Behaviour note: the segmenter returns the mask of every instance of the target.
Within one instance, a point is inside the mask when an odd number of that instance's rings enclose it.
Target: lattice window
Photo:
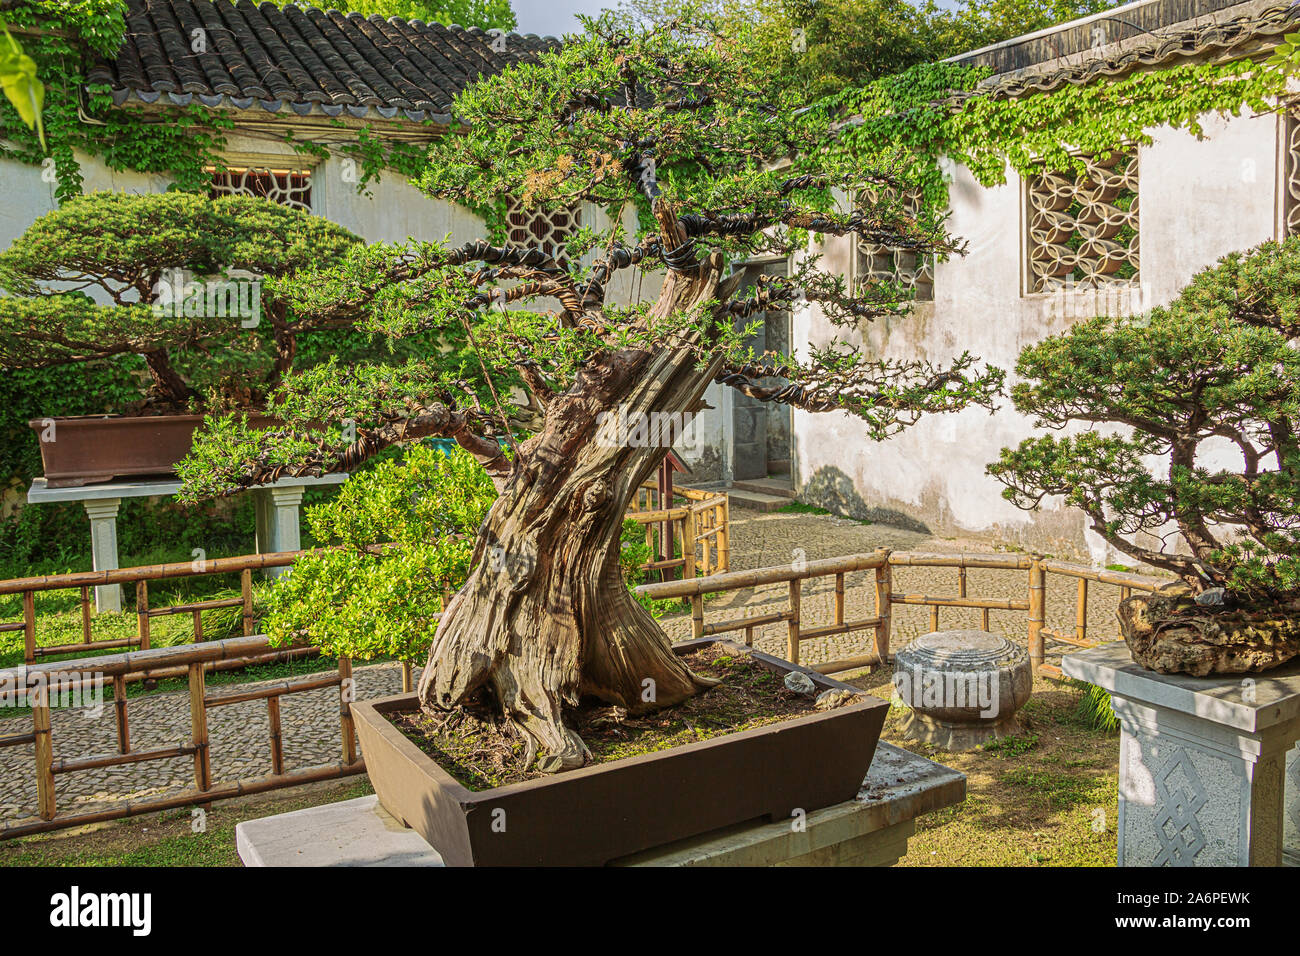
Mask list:
[[[1284,122],[1284,136],[1285,156],[1283,166],[1283,181],[1281,189],[1281,196],[1283,219],[1283,239],[1300,233],[1300,118],[1293,114],[1287,113]]]
[[[579,207],[525,208],[516,198],[511,198],[507,207],[507,242],[512,245],[520,245],[540,248],[555,259],[562,266],[568,266],[565,243],[580,226],[580,211]]]
[[[1027,178],[1027,292],[1049,292],[1070,286],[1075,289],[1091,289],[1139,283],[1138,157],[1135,151],[1116,151],[1107,155],[1085,158],[1086,171],[1044,172]]]
[[[301,168],[235,167],[207,167],[212,177],[210,195],[214,198],[224,195],[241,195],[262,197],[289,207],[311,212],[311,194],[312,178],[310,170]]]
[[[904,288],[915,291],[915,301],[932,301],[934,296],[934,271],[935,255],[921,254],[856,238],[855,245],[853,284],[855,289],[868,282],[881,280],[899,282]],[[909,215],[915,217],[921,209],[921,196],[919,191],[911,191],[903,198],[903,209]],[[866,193],[866,198],[875,199],[871,193]]]

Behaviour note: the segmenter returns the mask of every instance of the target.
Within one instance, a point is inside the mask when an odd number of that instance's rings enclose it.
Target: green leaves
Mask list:
[[[42,111],[45,97],[45,88],[38,78],[36,61],[24,53],[1,19],[0,30],[3,34],[3,39],[0,43],[0,86],[24,123],[38,134],[42,148],[46,148]]]
[[[305,555],[294,564],[293,573],[272,591],[264,627],[275,644],[305,637],[330,654],[369,659],[385,655],[409,662],[421,661],[431,645],[444,594],[458,590],[468,574],[474,551],[474,536],[496,496],[490,479],[470,454],[458,448],[447,454],[419,443],[407,447],[402,458],[382,460],[352,476],[331,501],[307,509],[307,522],[315,539],[337,545],[336,549]]]

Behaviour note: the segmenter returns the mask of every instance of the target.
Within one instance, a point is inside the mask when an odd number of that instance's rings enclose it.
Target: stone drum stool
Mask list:
[[[918,638],[897,653],[893,681],[897,697],[912,710],[903,721],[902,732],[907,739],[930,743],[949,751],[967,751],[991,739],[1020,732],[1015,714],[1031,696],[1032,670],[1026,649],[1005,638],[979,629],[934,631]]]

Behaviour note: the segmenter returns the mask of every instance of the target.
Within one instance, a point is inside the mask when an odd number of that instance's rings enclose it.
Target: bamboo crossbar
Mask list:
[[[323,677],[287,680],[245,691],[206,696],[204,702],[207,707],[214,707],[304,692],[339,685],[341,678],[336,674]]]
[[[160,608],[149,608],[147,614],[151,617],[155,617],[187,613],[231,607],[241,607],[244,603],[244,598],[240,597],[217,599],[186,604],[165,606]],[[99,646],[105,646],[98,642],[94,642]]]
[[[641,585],[634,590],[637,594],[654,599],[670,599],[800,580],[810,578],[877,568],[886,562],[889,553],[882,549],[875,552],[804,562],[801,568],[790,565],[723,573],[690,580],[664,582]]]
[[[193,562],[181,562],[105,570],[4,580],[0,582],[0,595],[78,587],[96,587],[114,584],[136,583],[140,581],[226,573],[280,567],[292,565],[297,558],[309,552],[300,550],[208,559],[202,562],[203,570],[196,570]]]
[[[862,655],[811,665],[809,669],[821,674],[829,674],[869,667],[877,667],[890,662],[887,660],[883,661],[877,653],[869,653]]]
[[[63,654],[84,652],[88,644],[84,641],[70,644],[43,646],[38,646],[32,649],[35,657],[43,657]],[[141,643],[138,635],[133,637],[90,642],[90,646],[99,649],[110,649],[120,647],[137,646]]]
[[[36,674],[47,676],[72,673],[90,677],[96,676],[109,677],[137,672],[151,672],[166,666],[176,666],[238,659],[272,650],[266,635],[253,635],[244,637],[229,638],[197,645],[181,645],[100,656],[69,661],[44,663],[0,670],[0,687],[6,681],[21,682],[20,679]]]
[[[973,552],[946,553],[942,552],[891,552],[889,562],[892,567],[908,566],[915,567],[950,567],[954,568],[1004,570],[1027,570],[1033,565],[1033,556],[1019,553],[993,554]]]
[[[1170,582],[1159,578],[1135,573],[1093,569],[1086,566],[1052,560],[1044,560],[1043,565],[1047,572],[1148,592],[1152,592]]]
[[[706,623],[703,628],[704,635],[712,635],[731,631],[748,629],[772,623],[778,623],[791,620],[794,615],[790,610],[738,618],[718,622]]]
[[[218,784],[205,791],[187,790],[174,796],[136,801],[126,801],[116,807],[99,812],[61,815],[48,820],[31,818],[0,826],[0,839],[8,839],[48,832],[66,828],[108,822],[133,816],[265,792],[276,789],[349,776],[365,772],[364,761],[359,758],[352,762],[327,765],[287,773],[275,774]]]
[[[987,599],[953,596],[936,596],[920,594],[891,593],[890,600],[896,604],[942,607],[951,607],[1017,611],[1029,611],[1029,602],[1015,599]]]
[[[149,750],[132,751],[124,754],[111,754],[77,758],[65,758],[53,761],[50,772],[57,774],[113,766],[124,765],[159,759],[167,759],[192,755],[195,748],[181,744]]]
[[[874,629],[882,623],[882,617],[873,617],[839,623],[800,629],[799,640],[806,641],[866,629]]]

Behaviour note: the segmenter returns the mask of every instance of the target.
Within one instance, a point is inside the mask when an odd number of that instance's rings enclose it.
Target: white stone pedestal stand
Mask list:
[[[1259,866],[1300,865],[1300,750],[1300,662],[1260,674],[1203,678],[1157,674],[1134,663],[1124,642],[1114,642],[1064,656],[1062,672],[1111,691],[1114,710],[1121,723],[1118,838],[1119,866]]]
[[[28,492],[27,499],[30,504],[81,502],[90,518],[93,567],[99,571],[119,568],[116,520],[123,498],[171,496],[180,490],[182,483],[177,479],[136,481],[120,480],[79,487],[49,488],[44,478],[36,478]],[[300,549],[300,505],[306,487],[337,485],[347,480],[348,474],[330,474],[320,477],[286,478],[271,484],[251,489],[255,497],[257,554]],[[122,606],[121,585],[95,587],[96,609],[101,612],[119,612]],[[289,568],[273,568],[266,572],[271,578],[287,572]]]

